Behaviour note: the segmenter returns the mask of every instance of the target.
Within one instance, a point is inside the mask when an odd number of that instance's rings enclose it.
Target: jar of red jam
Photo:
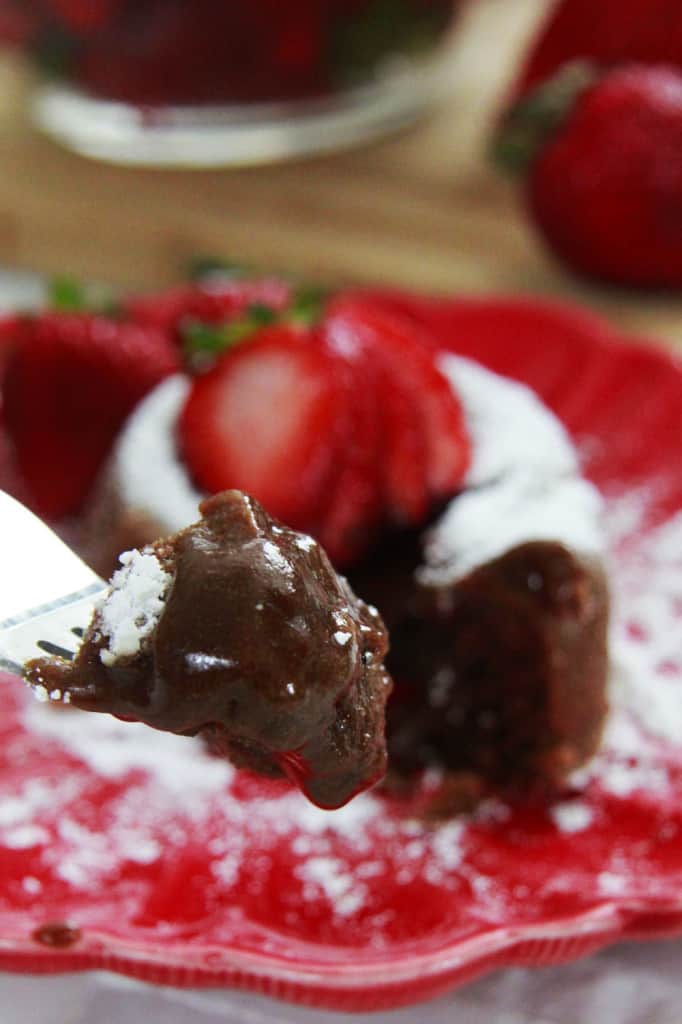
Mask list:
[[[34,115],[43,130],[85,154],[122,162],[200,165],[256,162],[339,147],[392,129],[411,119],[423,108],[431,89],[433,60],[450,29],[454,0],[187,0],[0,0],[0,32],[7,41],[20,44],[42,73],[43,83],[35,96]]]

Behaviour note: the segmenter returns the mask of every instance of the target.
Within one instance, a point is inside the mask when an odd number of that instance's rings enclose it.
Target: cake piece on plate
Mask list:
[[[607,714],[609,592],[605,570],[601,499],[595,488],[581,476],[576,451],[561,423],[528,387],[490,372],[469,359],[441,352],[439,365],[459,394],[472,440],[472,458],[463,489],[426,529],[392,536],[348,574],[355,590],[380,608],[392,641],[387,664],[396,685],[386,721],[390,762],[394,781],[417,780],[424,769],[437,770],[452,798],[451,809],[476,802],[489,788],[523,791],[554,788],[597,751]]]

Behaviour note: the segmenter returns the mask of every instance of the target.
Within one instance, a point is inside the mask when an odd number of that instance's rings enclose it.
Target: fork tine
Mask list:
[[[27,661],[42,656],[46,651],[64,656],[64,651],[72,658],[81,641],[74,635],[73,629],[85,630],[90,620],[96,601],[105,591],[105,583],[99,581],[77,594],[69,594],[46,607],[26,612],[22,616],[0,626],[0,668],[10,672],[21,674],[23,666]]]
[[[0,589],[0,668],[19,674],[25,662],[46,652],[72,656],[89,621],[96,600],[106,589],[106,583],[89,569],[46,525],[14,499],[0,490],[0,564],[4,568]]]

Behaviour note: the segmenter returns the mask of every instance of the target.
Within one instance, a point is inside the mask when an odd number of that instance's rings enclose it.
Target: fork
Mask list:
[[[98,576],[47,526],[19,502],[0,490],[0,669],[21,675],[26,661],[46,654],[56,655],[69,660],[73,659],[98,598],[106,591],[106,583]]]

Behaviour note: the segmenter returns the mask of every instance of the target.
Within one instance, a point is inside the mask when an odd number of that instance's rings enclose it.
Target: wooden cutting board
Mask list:
[[[376,281],[440,292],[488,292],[535,293],[576,300],[605,313],[628,330],[682,345],[682,297],[641,295],[579,283],[551,260],[524,217],[516,187],[501,179],[484,158],[492,118],[525,44],[552,0],[469,0],[449,51],[442,96],[432,114],[399,136],[341,154],[285,164],[239,170],[185,171],[125,169],[87,161],[62,150],[33,131],[26,115],[29,78],[16,59],[5,56],[0,61],[0,264],[69,273],[138,288],[175,280],[190,258],[214,253],[263,268],[287,268],[323,282]]]

